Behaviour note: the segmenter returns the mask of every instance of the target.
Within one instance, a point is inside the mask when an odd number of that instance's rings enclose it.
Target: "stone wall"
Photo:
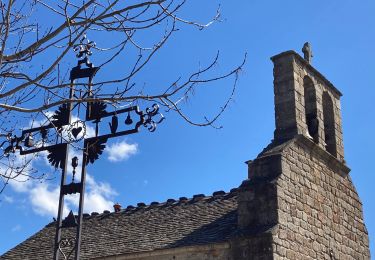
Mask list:
[[[163,260],[199,260],[197,259],[206,260],[225,260],[230,259],[232,260],[231,256],[230,243],[220,243],[222,244],[217,244],[197,246],[190,246],[170,249],[158,250],[153,251],[149,252],[136,253],[114,256],[102,258],[96,258],[99,260]]]
[[[233,239],[229,242],[218,244],[190,246],[175,248],[136,253],[113,256],[108,257],[94,258],[98,260],[269,260],[273,259],[272,242],[272,233],[268,232],[262,232],[257,235],[253,234],[249,236],[241,233],[238,237]]]
[[[363,219],[362,205],[348,173],[349,169],[311,141],[300,135],[282,153],[282,174],[277,178],[278,216],[278,227],[274,239],[275,259],[338,259],[342,260],[349,259],[370,259],[368,235]]]

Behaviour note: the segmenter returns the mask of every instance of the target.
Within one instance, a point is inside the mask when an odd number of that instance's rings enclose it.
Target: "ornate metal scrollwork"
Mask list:
[[[48,160],[51,164],[53,166],[57,169],[58,168],[64,169],[65,165],[66,155],[66,150],[67,144],[62,143],[62,144],[53,145],[53,146],[48,148],[47,150],[49,153],[47,157]]]
[[[93,164],[99,157],[103,152],[106,146],[107,138],[106,138],[100,137],[102,138],[94,138],[87,142],[87,158],[86,165],[88,165],[88,163],[92,163]]]
[[[70,111],[68,105],[66,104],[62,104],[64,105],[59,106],[52,117],[51,124],[60,132],[62,131],[62,127],[68,124],[69,124],[69,115]]]
[[[96,121],[101,119],[106,113],[107,104],[103,102],[94,102],[89,104],[90,114],[89,114],[87,119],[85,120],[94,120]]]
[[[0,146],[1,149],[5,144],[9,144],[6,148],[2,149],[4,150],[4,154],[5,156],[9,156],[10,153],[15,153],[17,149],[18,150],[22,151],[23,147],[19,144],[24,140],[24,136],[18,137],[16,135],[12,136],[12,134],[8,134],[6,138],[7,140],[2,142]]]
[[[64,258],[66,260],[72,259],[69,257],[73,256],[74,250],[75,252],[75,246],[76,238],[67,238],[59,240],[58,249],[61,254]]]
[[[86,124],[85,122],[81,120],[78,120],[72,123],[71,123],[67,129],[68,136],[70,143],[77,142],[83,140],[86,134]]]
[[[85,63],[87,67],[92,68],[93,66],[93,64],[89,61],[88,57],[92,55],[91,48],[93,48],[97,45],[96,44],[94,41],[90,41],[87,37],[85,33],[80,41],[80,43],[74,46],[74,51],[77,52],[76,57],[79,58],[84,58],[78,61],[78,66],[79,66],[83,63]]]
[[[159,124],[166,118],[160,113],[159,112],[159,107],[157,104],[153,104],[152,107],[153,108],[146,108],[146,112],[144,115],[143,125],[151,132],[154,132],[156,129],[157,124]],[[155,116],[159,115],[160,117],[160,119],[156,121],[154,118]]]

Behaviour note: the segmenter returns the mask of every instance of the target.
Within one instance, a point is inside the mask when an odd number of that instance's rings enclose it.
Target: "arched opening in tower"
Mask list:
[[[323,94],[323,108],[324,126],[325,140],[326,146],[326,150],[334,156],[336,157],[337,155],[336,145],[335,126],[335,121],[333,104],[332,99],[326,90]]]
[[[319,129],[318,125],[319,123],[317,117],[317,104],[316,93],[314,85],[311,79],[307,76],[305,76],[303,86],[304,84],[304,91],[305,113],[306,121],[308,132],[308,133],[313,139],[315,143],[319,142],[318,128]]]

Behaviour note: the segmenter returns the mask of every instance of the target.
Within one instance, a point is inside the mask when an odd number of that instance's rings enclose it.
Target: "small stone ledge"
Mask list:
[[[263,161],[272,160],[277,160],[288,147],[292,144],[296,142],[309,149],[309,150],[313,155],[317,156],[326,162],[327,166],[344,178],[349,174],[350,168],[342,162],[312,141],[303,135],[297,135],[293,138],[285,141],[281,143],[273,141],[261,152],[255,160],[250,160],[246,162],[248,165],[249,173],[260,163]],[[252,181],[256,181],[256,179],[262,179],[260,175],[255,174],[252,179]],[[272,176],[262,176],[268,179],[277,177],[277,174],[276,174]]]
[[[349,167],[345,165],[345,163],[340,161],[325,150],[321,147],[317,145],[313,141],[302,135],[299,135],[294,138],[296,142],[306,147],[310,150],[312,154],[317,156],[326,162],[327,166],[331,168],[331,169],[339,174],[344,178],[348,175],[350,171]]]
[[[274,179],[282,173],[281,160],[281,154],[279,153],[275,153],[271,154],[265,155],[256,159],[248,165],[248,178],[252,181],[261,181],[270,180]]]
[[[279,226],[278,223],[271,223],[267,225],[260,225],[256,226],[256,225],[246,228],[238,229],[234,235],[234,238],[245,237],[251,237],[259,235],[264,235],[268,234],[275,235],[277,232]]]

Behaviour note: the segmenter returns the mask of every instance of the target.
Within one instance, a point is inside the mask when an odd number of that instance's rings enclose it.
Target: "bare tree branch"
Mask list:
[[[189,75],[181,75],[166,86],[159,86],[156,82],[146,85],[139,82],[139,77],[161,48],[165,47],[167,42],[178,29],[188,26],[202,30],[220,20],[220,8],[213,10],[212,18],[207,21],[199,22],[181,17],[180,11],[188,0],[145,0],[125,1],[115,0],[109,1],[89,0],[85,1],[67,0],[43,1],[45,0],[19,1],[10,0],[0,2],[0,157],[0,194],[11,181],[26,181],[33,178],[45,179],[46,175],[34,168],[33,161],[36,157],[24,156],[6,151],[6,145],[14,140],[22,128],[37,124],[51,124],[50,115],[59,105],[70,104],[75,108],[96,102],[103,102],[117,109],[150,102],[157,103],[166,111],[175,113],[188,123],[197,126],[215,126],[219,117],[223,114],[233,99],[239,75],[247,58],[236,67],[223,74],[215,74],[215,68],[219,60],[219,52],[206,67],[199,68]],[[116,62],[121,61],[125,67],[112,78],[103,78],[91,84],[92,92],[87,96],[87,84],[83,82],[74,82],[73,86],[76,90],[76,96],[68,99],[71,86],[69,72],[72,67],[68,54],[79,48],[81,39],[86,35],[109,43],[91,47],[103,62],[97,67],[101,70],[111,70]],[[196,90],[216,81],[229,79],[228,96],[218,108],[213,116],[202,115],[202,120],[195,122],[184,109],[183,102],[189,100]],[[49,19],[39,19],[45,16]],[[151,39],[150,32],[154,35]]]

